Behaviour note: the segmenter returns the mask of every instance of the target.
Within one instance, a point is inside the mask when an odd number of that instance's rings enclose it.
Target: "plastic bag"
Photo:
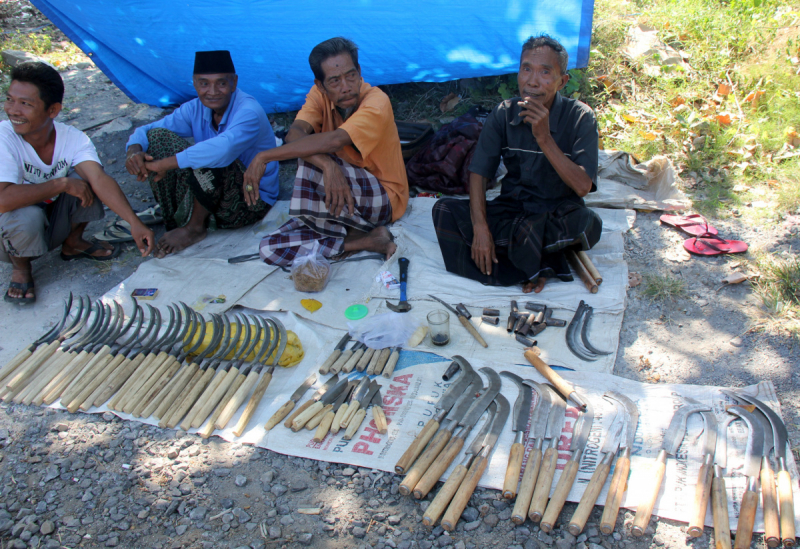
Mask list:
[[[291,276],[294,282],[295,290],[303,292],[321,292],[326,286],[330,277],[331,269],[331,264],[325,257],[318,253],[319,247],[319,242],[315,241],[314,245],[310,252],[304,255],[298,255],[292,263],[291,270]]]
[[[363,319],[357,323],[348,323],[349,332],[352,339],[362,342],[370,348],[377,349],[383,349],[389,347],[404,347],[411,336],[419,326],[420,322],[410,314],[390,312]]]

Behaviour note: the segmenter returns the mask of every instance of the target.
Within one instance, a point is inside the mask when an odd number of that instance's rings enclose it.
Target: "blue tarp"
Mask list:
[[[32,0],[37,7],[102,69],[132,100],[158,106],[177,105],[196,96],[190,81],[195,50],[230,49],[239,75],[239,87],[257,98],[269,113],[299,109],[314,79],[307,61],[310,50],[322,40],[341,35],[358,43],[363,78],[372,85],[425,81],[430,82],[512,73],[517,69],[521,44],[531,35],[545,32],[560,40],[570,52],[570,68],[586,66],[589,56],[594,0],[226,0]]]

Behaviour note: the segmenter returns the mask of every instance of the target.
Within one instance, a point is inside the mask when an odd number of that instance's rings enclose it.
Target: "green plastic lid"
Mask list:
[[[356,304],[347,308],[344,313],[346,318],[350,320],[356,320],[364,318],[369,313],[368,306],[361,304]]]

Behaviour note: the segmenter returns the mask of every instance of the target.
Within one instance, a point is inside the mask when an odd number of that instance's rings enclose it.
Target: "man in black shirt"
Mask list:
[[[530,38],[523,46],[518,77],[520,97],[505,101],[493,110],[485,122],[470,167],[470,201],[448,198],[439,200],[433,208],[433,220],[447,270],[489,285],[523,284],[523,292],[541,292],[546,279],[556,277],[566,282],[573,279],[563,252],[566,248],[587,251],[599,241],[603,224],[598,215],[585,206],[582,197],[595,190],[598,165],[598,132],[594,115],[589,106],[558,94],[570,78],[566,71],[568,54],[561,44],[546,35]],[[509,173],[503,178],[500,196],[488,203],[485,197],[486,185],[496,172],[501,156]]]

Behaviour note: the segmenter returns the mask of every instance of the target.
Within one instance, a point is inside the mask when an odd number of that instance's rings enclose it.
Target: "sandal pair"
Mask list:
[[[686,250],[694,254],[711,256],[726,253],[745,253],[749,247],[745,242],[736,240],[727,240],[719,237],[717,229],[710,225],[706,219],[700,214],[676,215],[665,214],[660,217],[660,222],[673,226],[695,237],[685,240],[683,245]]]

